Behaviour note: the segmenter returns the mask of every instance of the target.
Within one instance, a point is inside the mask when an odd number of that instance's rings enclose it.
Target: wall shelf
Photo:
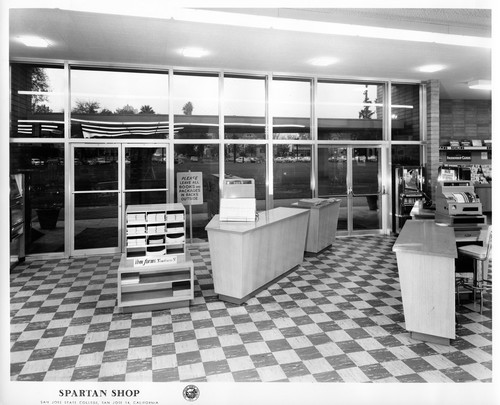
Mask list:
[[[491,146],[452,146],[441,146],[440,145],[439,150],[446,151],[462,150],[473,151],[475,150],[480,151],[484,151],[491,150]]]

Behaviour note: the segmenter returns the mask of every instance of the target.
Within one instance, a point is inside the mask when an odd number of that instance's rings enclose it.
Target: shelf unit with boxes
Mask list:
[[[178,256],[181,260],[185,252],[185,211],[182,204],[153,204],[149,205],[132,205],[126,208],[126,254],[128,258],[147,256]]]
[[[121,309],[169,305],[171,307],[184,305],[194,298],[194,265],[186,248],[185,227],[185,210],[183,204],[151,204],[149,205],[131,205],[127,207],[126,214],[125,252],[121,260],[118,273],[118,304]]]
[[[439,147],[440,153],[440,164],[443,166],[453,166],[458,167],[459,179],[471,181],[476,193],[479,197],[483,207],[483,212],[492,212],[492,144],[491,140],[475,140],[458,142],[451,140],[448,145],[442,145]]]

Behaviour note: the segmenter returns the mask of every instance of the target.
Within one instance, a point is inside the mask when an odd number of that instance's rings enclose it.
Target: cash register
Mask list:
[[[255,186],[254,179],[245,179],[240,178],[236,179],[224,179],[222,197],[220,200],[220,221],[225,222],[251,222],[256,220],[256,209]]]
[[[459,180],[439,181],[436,189],[435,206],[435,219],[436,223],[454,227],[455,231],[455,236],[459,244],[467,243],[477,239],[481,227],[487,224],[486,216],[482,215],[482,205],[478,197],[475,192],[471,181]]]

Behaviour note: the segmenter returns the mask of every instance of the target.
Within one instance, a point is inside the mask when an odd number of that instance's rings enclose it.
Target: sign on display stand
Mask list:
[[[185,206],[189,206],[189,215],[190,233],[191,243],[192,241],[192,205],[199,205],[203,204],[203,187],[202,172],[177,172],[177,202],[181,203]]]

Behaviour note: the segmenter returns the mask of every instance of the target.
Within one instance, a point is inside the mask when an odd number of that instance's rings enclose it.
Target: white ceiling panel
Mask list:
[[[97,13],[59,9],[26,9],[10,9],[10,57],[14,59],[83,61],[111,65],[122,64],[161,67],[178,67],[256,72],[267,72],[347,78],[353,77],[404,80],[421,80],[438,79],[441,83],[441,98],[491,99],[491,92],[469,90],[466,83],[475,79],[491,80],[491,49],[400,40],[377,39],[340,35],[306,33],[265,28],[242,27],[220,24],[181,21],[168,18],[157,18]],[[301,20],[363,25],[482,37],[491,37],[491,10],[478,9],[295,9],[216,10]],[[19,42],[21,35],[36,35],[47,39],[52,44],[47,48],[29,48]],[[209,51],[209,56],[197,59],[185,59],[178,50],[190,46],[200,47]],[[339,61],[330,67],[316,67],[309,64],[309,60],[319,56],[333,56]],[[443,64],[447,69],[436,73],[419,73],[416,68],[425,64]]]

